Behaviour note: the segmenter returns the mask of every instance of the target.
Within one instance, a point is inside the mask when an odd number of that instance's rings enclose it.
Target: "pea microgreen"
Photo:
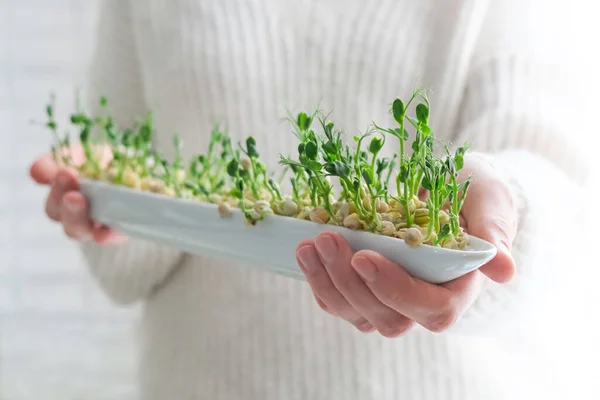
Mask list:
[[[460,226],[459,217],[472,178],[459,181],[459,172],[463,169],[468,145],[461,146],[453,152],[444,144],[443,155],[438,157],[434,144],[438,143],[429,124],[431,107],[426,90],[415,90],[406,103],[399,99],[393,100],[390,112],[394,126],[385,128],[373,123],[362,133],[346,141],[346,134],[318,109],[310,113],[302,112],[287,118],[297,143],[294,154],[280,155],[279,164],[283,166],[283,172],[277,180],[261,157],[256,139],[250,136],[239,142],[235,148],[228,133],[217,125],[212,128],[206,153],[194,155],[186,161],[183,156],[183,142],[176,132],[172,137],[174,152],[172,163],[153,147],[155,132],[153,114],[149,112],[130,127],[122,129],[111,116],[106,97],[100,98],[100,116],[90,117],[79,107],[70,117],[70,122],[77,129],[86,160],[82,165],[74,166],[69,151],[69,136],[61,138],[58,132],[54,109],[54,95],[46,107],[47,127],[53,134],[52,154],[57,162],[78,168],[84,176],[130,187],[219,205],[220,214],[229,216],[231,207],[240,209],[249,225],[253,225],[267,217],[271,213],[372,232],[403,239],[412,246],[422,244],[460,249],[468,245],[467,236]],[[112,160],[108,166],[103,166],[94,150],[100,146],[112,150]],[[281,188],[286,176],[291,186],[290,194],[283,192]],[[383,148],[390,147],[395,150],[390,158],[382,156]],[[418,198],[423,190],[427,191],[428,199]],[[92,138],[92,132],[100,133]]]

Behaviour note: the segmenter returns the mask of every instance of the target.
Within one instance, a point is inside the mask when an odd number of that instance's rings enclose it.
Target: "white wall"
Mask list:
[[[37,187],[28,178],[28,165],[35,157],[49,149],[50,137],[47,132],[30,124],[31,118],[44,119],[44,106],[50,92],[56,90],[61,117],[72,110],[74,88],[83,78],[82,72],[89,54],[90,36],[94,22],[94,1],[62,0],[0,0],[0,346],[0,398],[10,400],[133,399],[134,392],[132,323],[137,315],[137,310],[120,310],[112,307],[89,277],[77,248],[63,236],[60,227],[43,218],[43,203],[47,188]]]

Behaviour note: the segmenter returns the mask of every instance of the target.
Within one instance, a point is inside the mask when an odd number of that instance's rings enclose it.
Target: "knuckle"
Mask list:
[[[487,215],[481,217],[480,221],[480,225],[485,226],[489,230],[493,230],[501,233],[504,237],[508,238],[512,236],[514,232],[514,225],[511,220],[512,217],[509,215]]]
[[[509,217],[505,215],[487,215],[482,217],[483,222],[488,226],[493,227],[502,231],[505,233],[507,232],[510,225]]]
[[[344,274],[341,276],[334,276],[334,283],[340,292],[345,293],[357,293],[359,289],[352,278],[348,274]]]
[[[328,273],[322,268],[308,268],[307,272],[307,276],[314,282],[315,289],[322,291],[328,291],[332,289],[332,285],[330,283],[330,279]]]
[[[340,316],[346,315],[351,316],[352,314],[349,309],[349,306],[342,296],[330,285],[322,284],[316,284],[315,282],[312,286],[318,304],[324,311]]]
[[[326,301],[328,297],[331,297],[331,293],[333,292],[333,288],[329,281],[327,274],[321,270],[315,271],[310,269],[305,272],[310,285],[317,296],[323,300]]]

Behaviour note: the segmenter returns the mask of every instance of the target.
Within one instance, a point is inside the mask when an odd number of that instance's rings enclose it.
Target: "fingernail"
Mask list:
[[[373,325],[368,321],[363,319],[363,320],[358,322],[354,324],[359,331],[366,333],[371,332],[375,329]]]
[[[81,211],[81,207],[79,203],[77,201],[66,199],[65,202],[65,206],[68,212],[73,213],[77,213]]]
[[[325,262],[329,262],[334,261],[338,253],[338,248],[337,244],[333,238],[329,235],[322,235],[317,237],[315,244],[317,250],[319,254]]]
[[[368,283],[372,283],[375,281],[377,273],[377,267],[371,261],[364,257],[357,257],[353,258],[351,263],[356,272]]]
[[[312,270],[318,267],[320,261],[317,253],[313,245],[307,245],[297,250],[297,255],[299,259],[302,264],[302,266],[308,270]]]

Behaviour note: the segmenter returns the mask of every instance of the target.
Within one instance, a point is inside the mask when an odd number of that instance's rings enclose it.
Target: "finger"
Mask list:
[[[54,179],[58,171],[58,167],[50,155],[46,155],[39,158],[31,165],[30,170],[30,175],[35,182],[39,184],[50,184]]]
[[[322,309],[327,312],[329,312],[331,313],[327,305],[319,298],[317,294],[313,291],[313,295],[317,303],[320,307]]]
[[[475,298],[480,287],[480,279],[477,274],[468,274],[456,280],[448,287],[441,285],[435,285],[411,276],[403,268],[374,252],[368,251],[360,251],[352,258],[352,266],[362,277],[375,296],[384,304],[411,319],[432,332],[441,332],[454,324],[462,310],[466,309]]]
[[[59,169],[52,183],[50,192],[46,201],[45,211],[49,218],[55,221],[60,221],[60,214],[62,199],[65,193],[69,191],[78,190],[78,179],[74,172],[66,169]]]
[[[333,232],[325,232],[317,236],[315,243],[320,258],[334,285],[356,311],[367,319],[384,337],[396,337],[409,329],[413,325],[409,319],[379,301],[352,267],[351,264],[353,252],[347,242],[340,234]]]
[[[107,166],[113,158],[112,150],[109,145],[102,145],[98,146],[93,146],[92,151],[96,160],[98,160],[101,167]],[[71,148],[71,156],[75,165],[80,166],[85,162],[86,158],[84,150],[82,146],[78,145]]]
[[[462,213],[460,213],[459,216],[459,223],[461,227],[462,227],[464,231],[468,233],[468,226],[467,221]]]
[[[80,192],[74,191],[70,191],[65,193],[62,199],[60,214],[64,229],[67,236],[73,239],[80,240],[86,240],[91,238],[92,234],[92,225],[89,219],[88,208],[87,202],[84,196]]]
[[[469,225],[469,234],[487,241],[495,245],[497,252],[496,256],[489,262],[485,265],[478,269],[495,282],[504,283],[511,281],[516,273],[516,263],[507,244],[508,242],[505,238],[503,225],[505,225],[501,220],[482,218],[482,219]]]
[[[119,244],[124,242],[127,240],[127,236],[115,231],[104,225],[99,224],[94,222],[92,225],[92,234],[95,242],[103,244]]]
[[[319,257],[313,241],[304,241],[299,244],[296,253],[298,263],[303,272],[315,295],[325,307],[319,304],[324,310],[342,318],[351,323],[360,330],[366,332],[372,330],[372,325],[351,306],[333,284]]]
[[[477,186],[474,191],[467,196],[464,209],[464,215],[467,222],[469,234],[492,243],[497,249],[497,254],[494,259],[479,269],[491,279],[499,283],[503,283],[512,280],[516,271],[516,266],[510,251],[517,229],[517,210],[508,187],[500,182],[493,183],[488,181],[488,183]]]

